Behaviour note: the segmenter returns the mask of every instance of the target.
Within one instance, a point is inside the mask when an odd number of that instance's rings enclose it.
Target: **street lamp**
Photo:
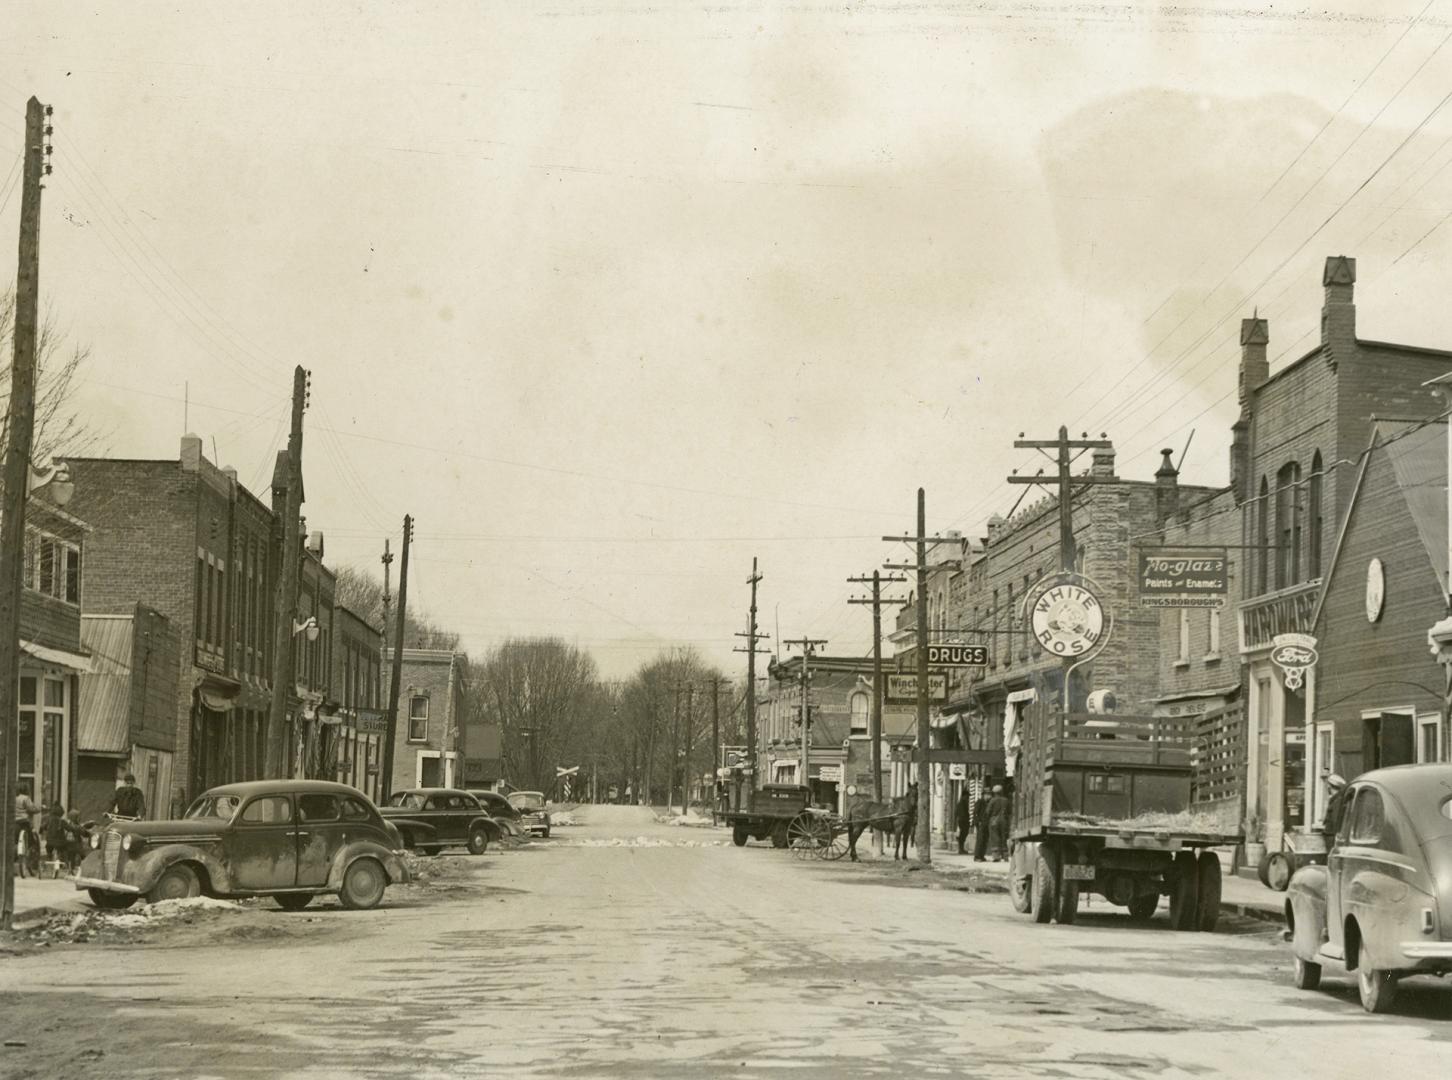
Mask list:
[[[315,616],[310,616],[305,620],[299,623],[294,617],[293,624],[293,636],[305,632],[307,641],[311,643],[316,641],[320,634],[320,624]]]
[[[63,508],[70,502],[74,492],[74,485],[72,481],[68,463],[62,462],[52,466],[48,471],[43,472],[35,469],[33,465],[28,469],[26,493],[28,499],[42,491],[46,492],[50,500],[57,506]]]

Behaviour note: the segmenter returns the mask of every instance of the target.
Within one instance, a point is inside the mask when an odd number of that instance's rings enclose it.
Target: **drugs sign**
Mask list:
[[[1225,548],[1187,550],[1165,549],[1141,552],[1139,559],[1139,589],[1141,605],[1145,607],[1223,607],[1228,590],[1228,563]]]
[[[983,667],[987,665],[988,657],[987,647],[982,645],[942,644],[928,644],[927,649],[927,658],[929,667]]]

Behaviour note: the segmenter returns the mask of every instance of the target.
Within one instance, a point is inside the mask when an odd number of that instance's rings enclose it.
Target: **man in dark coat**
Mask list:
[[[957,831],[957,849],[959,854],[966,854],[964,845],[972,825],[972,797],[970,787],[965,783],[955,806],[955,823]]]
[[[118,817],[138,819],[144,816],[145,808],[144,794],[135,784],[134,774],[126,773],[123,785],[116,789],[109,812]]]
[[[1322,831],[1325,838],[1327,852],[1331,849],[1345,814],[1350,790],[1344,778],[1333,772],[1326,780],[1327,787],[1331,794],[1328,800],[1322,825]]]
[[[995,785],[987,807],[988,829],[990,840],[990,857],[992,861],[1003,861],[1007,856],[1007,836],[1008,832],[1009,804],[1002,785]]]
[[[989,840],[987,810],[990,799],[989,791],[985,788],[973,805],[972,814],[972,821],[975,829],[974,862],[980,862],[985,861]]]

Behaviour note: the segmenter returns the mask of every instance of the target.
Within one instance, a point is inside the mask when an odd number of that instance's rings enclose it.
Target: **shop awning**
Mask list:
[[[41,662],[65,669],[78,674],[88,673],[93,669],[88,655],[40,645],[20,638],[19,644],[22,651]]]

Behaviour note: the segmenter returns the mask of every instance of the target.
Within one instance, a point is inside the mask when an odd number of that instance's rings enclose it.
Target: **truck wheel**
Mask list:
[[[1057,859],[1042,846],[1036,856],[1034,872],[1031,882],[1031,913],[1035,923],[1046,924],[1052,920],[1056,903],[1055,888],[1058,866]]]
[[[1061,925],[1073,925],[1077,914],[1080,892],[1079,882],[1060,880],[1058,884],[1055,908],[1055,920]]]
[[[1197,898],[1199,890],[1199,876],[1197,859],[1192,852],[1182,851],[1176,855],[1168,875],[1170,887],[1170,919],[1172,928],[1178,931],[1194,930],[1197,925]]]
[[[738,823],[733,826],[732,837],[733,844],[738,847],[745,846],[748,838],[748,834],[744,826]]]
[[[1198,880],[1197,907],[1197,930],[1209,933],[1215,930],[1220,912],[1222,889],[1222,870],[1218,856],[1208,850],[1200,854],[1197,865]]]
[[[1009,883],[1010,897],[1014,910],[1020,914],[1029,913],[1032,906],[1032,900],[1031,891],[1033,878],[1023,876],[1014,872],[1010,864]]]
[[[788,846],[787,824],[783,822],[774,827],[771,832],[771,841],[773,848],[781,849]]]

